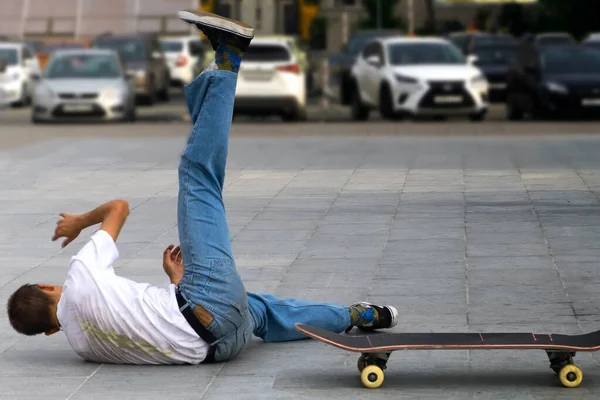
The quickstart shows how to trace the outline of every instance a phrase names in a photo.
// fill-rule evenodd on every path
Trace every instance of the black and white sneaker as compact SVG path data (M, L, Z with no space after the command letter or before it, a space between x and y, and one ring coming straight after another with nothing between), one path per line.
M239 21L227 18L213 13L201 11L178 11L179 18L186 22L194 25L205 34L215 51L221 44L237 46L243 52L245 52L254 36L254 27Z
M345 330L348 332L355 326L364 331L369 331L381 329L388 329L397 325L399 317L398 311L395 307L388 305L381 306L366 302L359 302L350 306L351 317L354 323Z

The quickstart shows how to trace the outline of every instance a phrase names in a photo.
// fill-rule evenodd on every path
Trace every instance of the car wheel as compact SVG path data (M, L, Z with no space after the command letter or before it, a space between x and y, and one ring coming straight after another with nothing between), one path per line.
M391 91L387 83L384 83L380 89L379 104L380 113L383 118L391 120L395 119L396 114L393 108L393 100Z
M298 107L293 111L282 114L282 119L287 122L291 122L306 121L307 119L307 113L306 108L302 107Z
M353 120L360 121L364 121L368 119L369 115L369 109L363 105L360 96L358 88L355 84L351 96L351 115Z
M470 120L474 122L480 122L484 120L486 116L486 111L482 111L480 112L475 114L471 114L469 117Z
M510 102L507 98L506 105L506 109L507 119L513 121L522 120L524 116L524 114L511 100Z
M127 123L135 123L137 119L137 115L135 107L131 107L126 116L123 118L122 122Z

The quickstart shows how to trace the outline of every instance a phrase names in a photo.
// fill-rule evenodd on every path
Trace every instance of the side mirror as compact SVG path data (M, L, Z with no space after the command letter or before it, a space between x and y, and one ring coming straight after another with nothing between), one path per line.
M381 58L377 55L373 55L366 58L366 62L370 65L374 66L375 67L380 67L381 65Z
M471 54L467 56L466 59L467 64L471 65L475 65L479 59L478 60L478 56Z

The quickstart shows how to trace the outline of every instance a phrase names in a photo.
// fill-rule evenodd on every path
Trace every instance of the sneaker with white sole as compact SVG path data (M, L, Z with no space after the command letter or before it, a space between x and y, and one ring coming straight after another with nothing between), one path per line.
M398 324L399 315L397 310L394 306L386 305L381 306L366 302L359 302L350 306L350 311L353 322L346 330L347 333L355 326L364 331L371 331L381 329L390 329Z
M194 25L206 35L212 46L213 50L217 50L220 45L234 45L244 52L246 51L251 41L254 37L254 27L239 21L227 18L213 13L202 11L179 11L178 15L181 20Z

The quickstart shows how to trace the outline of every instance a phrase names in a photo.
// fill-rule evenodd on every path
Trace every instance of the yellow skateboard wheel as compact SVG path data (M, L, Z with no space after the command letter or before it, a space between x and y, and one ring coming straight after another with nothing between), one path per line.
M376 365L369 365L364 368L361 373L361 380L363 384L366 388L373 389L377 388L381 386L384 380L384 373L382 369Z
M573 388L579 386L582 381L583 377L582 371L574 365L569 364L562 367L559 373L559 378L562 385L569 388Z

